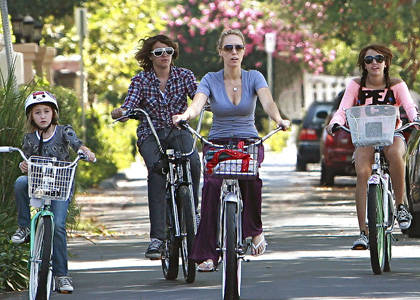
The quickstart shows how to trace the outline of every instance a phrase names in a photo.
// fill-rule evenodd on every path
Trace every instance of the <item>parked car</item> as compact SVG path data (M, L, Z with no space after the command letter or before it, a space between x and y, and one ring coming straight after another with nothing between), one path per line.
M320 161L321 167L320 185L330 186L334 185L334 177L338 175L345 176L354 176L355 174L354 164L352 162L352 158L354 150L354 147L352 143L350 134L342 130L337 130L333 137L327 133L324 126L324 128L320 142L320 153L321 157ZM343 91L338 94L334 100L332 109L324 124L326 126L328 125L333 115L339 107L344 91Z
M296 171L306 171L308 163L319 163L320 159L320 139L322 132L325 119L331 111L333 104L332 102L313 102L308 109L301 123L297 133L296 143L297 149Z

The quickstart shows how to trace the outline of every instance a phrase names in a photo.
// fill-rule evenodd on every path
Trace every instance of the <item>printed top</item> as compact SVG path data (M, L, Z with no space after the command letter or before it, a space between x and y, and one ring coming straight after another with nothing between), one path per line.
M369 89L364 87L362 88L361 99L359 99L359 91L360 85L355 80L351 80L347 86L339 107L330 122L330 124L337 123L341 125L344 125L346 121L345 112L346 109L356 105L386 105L403 106L404 110L405 110L410 121L413 121L417 116L417 108L413 101L406 84L404 81L399 82L393 85L388 90L387 88L378 90ZM401 121L398 116L397 128L401 125Z
M61 161L70 161L69 145L76 153L83 144L81 140L77 136L71 125L57 125L54 132L52 136L47 139L43 139L42 153L39 153L40 136L37 131L30 133L25 134L23 141L23 146L22 148L25 155L28 158L33 155L39 156L50 157L55 157Z

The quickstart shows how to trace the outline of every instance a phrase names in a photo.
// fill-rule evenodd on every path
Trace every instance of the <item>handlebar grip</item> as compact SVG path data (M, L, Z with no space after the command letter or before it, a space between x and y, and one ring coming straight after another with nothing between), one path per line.
M186 128L187 123L188 124L186 120L180 120L178 123L179 126L183 128Z
M6 146L0 146L0 152L5 153L12 152L12 147Z

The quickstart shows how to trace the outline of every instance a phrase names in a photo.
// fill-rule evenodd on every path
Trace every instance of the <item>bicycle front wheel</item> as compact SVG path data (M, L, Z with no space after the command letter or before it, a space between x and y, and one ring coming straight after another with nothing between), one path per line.
M393 210L394 200L394 196L391 179L389 176L388 181L388 224L386 224L388 228L391 228L395 221L394 208ZM391 271L390 264L392 256L392 234L393 233L389 232L385 234L385 258L384 271L387 272Z
M31 253L30 264L29 298L32 300L35 299L49 299L51 291L52 273L51 257L52 255L52 240L53 234L52 219L50 215L39 217L36 227L34 239Z
M370 184L368 188L368 197L367 201L368 209L367 213L368 215L369 240L369 244L371 264L372 269L375 274L381 274L384 269L385 261L385 252L386 250L384 221L383 204L383 193L381 184Z
M175 222L173 214L173 210L171 202L171 199L168 199L168 204L166 209L167 213L167 237L164 243L164 248L161 260L162 269L165 279L169 280L173 280L177 278L178 274L179 264L179 242L175 236Z
M239 261L236 249L237 243L236 213L237 208L237 204L233 202L225 202L226 207L225 210L225 239L225 249L223 249L223 299L228 300L239 299L239 289L238 270L240 262Z
M192 200L188 186L180 186L177 192L177 199L180 207L179 212L179 219L181 234L181 254L183 270L184 277L187 283L191 283L194 282L196 273L195 265L194 261L189 258L192 252L192 246L195 235L194 230L194 218L193 214L195 210L192 206Z

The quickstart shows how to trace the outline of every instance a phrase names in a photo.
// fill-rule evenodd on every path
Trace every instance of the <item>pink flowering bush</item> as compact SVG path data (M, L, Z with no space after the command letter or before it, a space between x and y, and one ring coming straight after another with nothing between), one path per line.
M301 64L311 72L320 73L324 71L324 64L334 59L334 53L324 53L319 46L323 41L324 37L306 28L288 20L299 14L286 0L282 0L270 7L265 3L255 1L235 0L216 0L212 1L206 0L189 0L171 8L165 17L169 25L168 33L179 42L181 50L181 65L189 67L199 76L209 71L216 71L214 64L218 64L216 45L217 39L221 31L226 28L240 29L245 36L247 43L244 63L246 68L260 68L265 65L267 55L264 50L264 37L267 32L276 32L276 46L273 55L289 62ZM323 17L323 11L319 10L319 18ZM308 2L312 9L319 9L318 7L314 7Z

